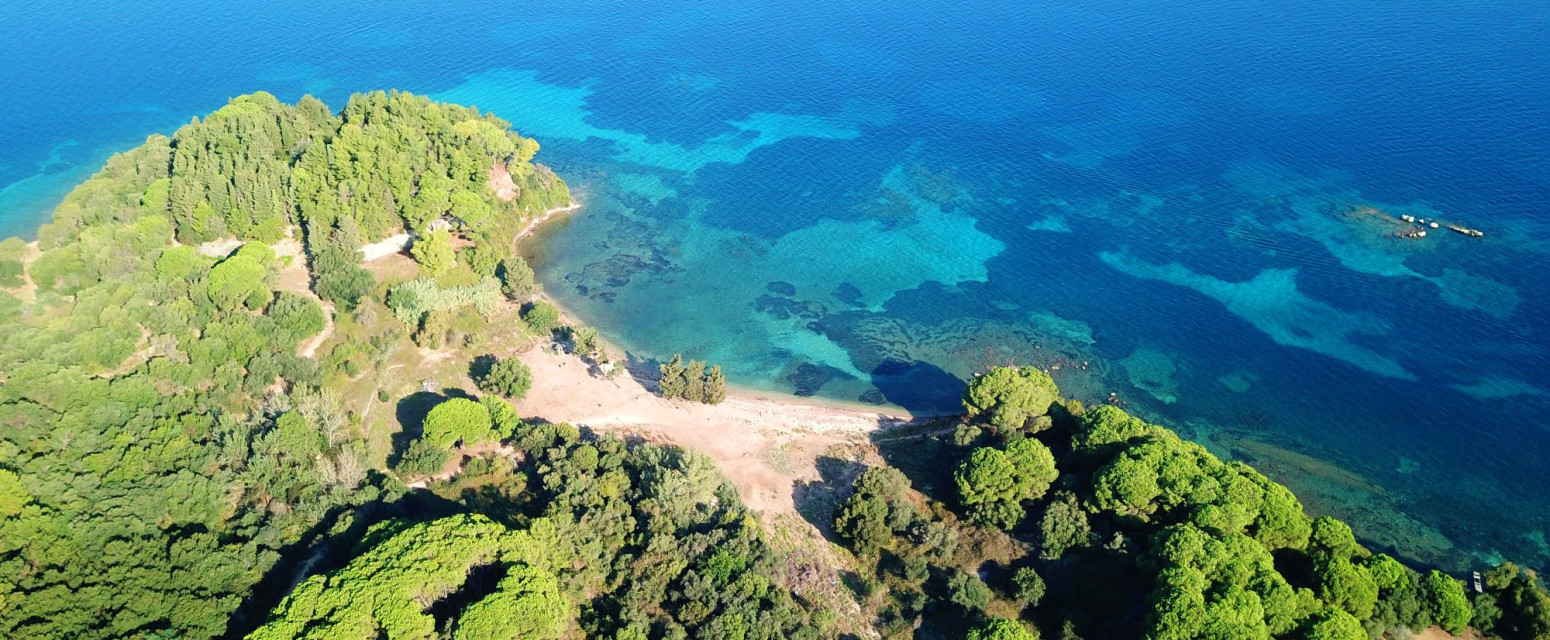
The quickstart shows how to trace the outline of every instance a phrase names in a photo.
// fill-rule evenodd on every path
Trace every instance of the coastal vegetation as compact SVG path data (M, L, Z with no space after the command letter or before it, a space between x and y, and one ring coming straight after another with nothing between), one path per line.
M70 194L32 247L15 240L0 242L0 633L7 638L837 638L1245 638L1362 639L1401 629L1477 630L1511 640L1550 639L1550 596L1535 573L1507 564L1486 572L1480 594L1453 577L1363 548L1348 525L1308 514L1286 487L1111 405L1088 407L1068 398L1036 367L994 369L969 382L962 416L888 431L871 443L880 458L823 480L834 504L820 517L803 512L834 545L757 516L705 453L521 415L512 403L534 392L536 374L505 343L561 345L598 368L616 371L595 329L561 324L561 310L538 298L532 269L512 252L521 228L570 199L563 181L533 160L539 146L488 114L403 93L358 94L337 114L310 97L291 106L257 93L121 155ZM659 368L662 397L717 404L728 395L721 368L676 356ZM407 253L367 265L361 246L407 235ZM406 381L407 362L446 365ZM794 550L833 562L793 562Z

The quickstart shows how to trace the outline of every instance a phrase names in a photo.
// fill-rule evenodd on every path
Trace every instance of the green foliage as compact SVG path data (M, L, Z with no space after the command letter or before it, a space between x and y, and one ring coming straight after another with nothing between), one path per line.
M277 293L266 311L266 315L273 319L277 330L283 334L288 344L294 344L318 334L325 326L327 321L322 308L311 298L283 291Z
M962 571L954 571L947 580L948 597L949 601L972 612L983 611L990 604L992 597L991 591L985 583L976 576Z
M247 300L251 294L262 291L267 273L265 265L250 255L238 254L224 260L214 266L209 273L207 288L207 293L212 300L223 309L233 309Z
M485 318L492 317L500 302L498 284L494 279L484 278L472 285L458 286L443 286L429 278L421 278L398 285L389 291L387 303L397 317L412 326L421 323L425 315L435 312L451 312L470 305Z
M422 269L434 276L440 276L448 271L455 263L455 254L451 244L451 233L445 229L434 229L416 238L411 247L411 254L420 265Z
M1427 609L1436 624L1452 634L1461 634L1468 624L1473 614L1472 606L1465 595L1462 583L1436 570L1432 570L1423 577L1421 586L1426 598Z
M1014 528L1024 517L1023 501L1037 499L1043 495L1058 474L1053 456L1047 447L1035 439L1025 439L1012 443L1005 451L987 447L976 449L959 467L955 475L960 502L968 509L970 520L978 524L1006 529Z
M202 259L193 247L183 246L165 248L155 263L156 274L161 278L177 280L192 277L200 266Z
M516 358L507 358L494 361L486 371L475 377L475 384L483 391L513 398L523 398L532 385L532 373L529 367Z
M863 471L853 483L853 492L842 504L835 517L834 530L838 535L850 541L859 554L874 555L881 550L892 546L895 533L893 525L899 519L893 515L898 510L906 508L901 503L909 486L908 481L902 473L892 467L874 467Z
M522 319L532 331L541 335L547 334L554 330L558 325L560 313L558 308L547 302L541 300L531 302L524 307L521 313Z
M1086 512L1079 506L1074 496L1066 495L1061 499L1051 502L1039 520L1039 542L1042 549L1042 555L1047 559L1057 559L1064 555L1067 550L1084 547L1090 543L1092 533Z
M691 360L685 365L680 354L675 354L672 360L659 366L659 395L664 398L671 399L677 398L709 404L719 404L725 400L727 393L726 380L719 366L708 366L699 360Z
M31 502L31 496L17 474L5 469L0 469L0 518L9 518L21 514L24 507Z
M8 237L0 241L0 261L20 261L26 254L28 250L25 241L17 237Z
M446 449L459 445L467 446L495 440L496 436L489 411L478 402L464 398L452 398L435 405L426 416L423 427L423 438L438 447Z
M725 400L727 396L726 380L719 365L713 365L706 370L703 383L703 396L701 401L706 404L719 404Z
M514 301L527 301L537 290L534 272L525 260L519 257L510 257L501 261L497 273L502 285L502 291L507 298Z
M1036 570L1030 567L1021 567L1012 576L1012 595L1017 601L1026 605L1035 606L1043 599L1046 591L1046 585L1043 579Z
M23 276L25 272L23 264L17 260L0 259L0 287L16 287L21 285L25 282Z
M1039 636L1016 621L997 618L989 621L969 631L965 640L1038 640Z
M510 568L493 593L468 606L458 618L452 634L453 640L544 640L562 638L570 623L570 605L562 594L557 579L548 572L528 566L519 565Z
M963 404L969 418L984 416L993 425L1001 429L1019 429L1030 423L1032 419L1047 414L1051 405L1059 399L1059 392L1053 380L1044 372L1034 367L1001 367L992 370L971 380L964 392Z
M1369 637L1357 619L1350 614L1340 609L1331 609L1317 620L1306 633L1306 640L1365 640Z
M680 354L675 354L670 361L659 366L659 393L661 397L670 399L684 397L688 386L685 376L685 368Z
M409 478L428 476L439 472L451 458L452 454L449 450L422 438L412 441L405 449L396 466L396 470L402 475Z
M418 638L436 638L436 620L426 610L426 605L458 590L473 568L494 563L507 566L507 574L491 594L468 606L456 622L454 638L558 638L572 616L552 573L525 563L526 559L545 544L527 532L514 532L479 515L457 515L426 523L385 522L374 527L366 539L377 541L342 568L328 575L315 575L302 582L282 601L269 622L247 637L251 640Z

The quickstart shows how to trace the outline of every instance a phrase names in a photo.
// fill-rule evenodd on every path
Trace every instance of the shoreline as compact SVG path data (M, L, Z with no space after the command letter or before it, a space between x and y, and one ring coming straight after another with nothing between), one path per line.
M582 207L581 203L572 198L567 206L557 207L546 210L528 221L512 240L512 246L516 247L522 240L532 235L539 226L559 215L572 212L578 210Z
M816 396L800 396L790 393L735 384L728 381L726 403L736 402L752 406L767 406L802 411L830 411L879 419L898 424L911 424L960 415L956 413L915 412L896 405L872 405L860 402ZM541 289L532 297L554 306L560 313L561 322L572 325L591 327L584 319ZM598 339L605 349L622 356L632 353L604 336L599 335ZM555 214L579 208L580 204L574 203L569 207L553 209L546 216L534 220L527 233ZM519 242L528 236L524 235L517 238L514 242ZM634 377L627 372L623 375Z

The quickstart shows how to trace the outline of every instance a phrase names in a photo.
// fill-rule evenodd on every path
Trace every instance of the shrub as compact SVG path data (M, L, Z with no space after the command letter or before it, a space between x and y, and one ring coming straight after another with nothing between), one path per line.
M541 300L529 303L521 312L522 319L532 331L541 335L550 333L558 325L560 314L559 309L550 303Z
M525 396L532 384L532 374L529 367L516 358L507 358L493 361L484 371L476 372L475 382L479 389L486 392L519 399Z

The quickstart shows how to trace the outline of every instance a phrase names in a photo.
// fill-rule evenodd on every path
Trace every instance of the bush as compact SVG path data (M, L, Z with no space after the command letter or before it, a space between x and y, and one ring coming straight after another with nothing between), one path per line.
M492 393L513 398L523 398L531 387L532 375L530 368L519 360L512 358L494 360L486 367L474 367L483 371L474 371L474 380L479 389L487 393Z
M422 438L410 443L399 460L396 469L404 477L419 477L432 475L438 472L452 456L451 452L432 443Z
M558 324L560 313L558 308L547 302L540 300L532 302L525 306L521 313L521 318L531 330L541 335L550 334Z
M14 260L0 260L0 287L15 287L21 285L24 281L22 276L24 272L24 268L21 262Z
M989 606L992 596L990 591L983 581L976 576L960 571L955 571L948 580L948 593L950 601L972 612L982 611Z

